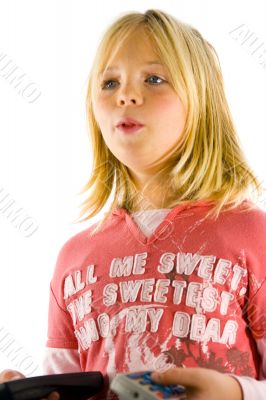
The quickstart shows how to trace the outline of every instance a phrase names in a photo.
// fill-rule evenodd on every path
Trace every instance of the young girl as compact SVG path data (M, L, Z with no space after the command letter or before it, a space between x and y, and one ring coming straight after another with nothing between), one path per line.
M149 10L144 13L130 13L122 16L107 30L100 44L89 78L87 101L87 109L94 159L93 172L84 190L92 189L82 208L83 221L97 214L113 194L110 209L102 220L68 240L60 251L51 284L47 349L44 373L52 373L99 370L111 379L119 372L157 370L154 379L162 383L179 383L187 386L187 399L202 400L263 400L266 392L266 358L265 353L266 325L263 307L265 302L266 214L251 201L251 190L260 190L260 185L247 164L239 142L225 96L221 71L215 50L196 29L159 10Z

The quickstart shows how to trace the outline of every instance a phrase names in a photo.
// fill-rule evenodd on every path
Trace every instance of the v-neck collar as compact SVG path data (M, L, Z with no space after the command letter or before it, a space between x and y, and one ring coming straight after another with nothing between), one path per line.
M171 231L171 227L176 216L182 212L183 210L192 208L197 207L208 207L214 202L210 201L195 201L195 202L183 205L179 205L169 210L169 211L161 222L150 236L145 236L145 235L134 220L130 213L126 209L122 208L116 207L112 213L113 214L125 219L127 225L129 229L133 235L138 241L144 245L151 244L164 234L167 235L169 234L169 228Z

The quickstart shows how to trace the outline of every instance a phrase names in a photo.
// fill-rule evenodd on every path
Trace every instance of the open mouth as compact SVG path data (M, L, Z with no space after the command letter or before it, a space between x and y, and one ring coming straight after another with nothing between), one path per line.
M136 124L131 123L133 124L126 123L121 124L122 127L124 127L128 128L130 127L141 126Z
M124 123L123 123L118 126L118 128L124 133L132 133L136 132L144 126L142 125L134 124Z

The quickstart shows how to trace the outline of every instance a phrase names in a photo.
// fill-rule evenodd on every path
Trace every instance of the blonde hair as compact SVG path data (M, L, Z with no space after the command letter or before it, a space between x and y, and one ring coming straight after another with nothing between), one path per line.
M182 136L174 153L165 163L154 179L167 180L169 189L173 195L172 200L167 204L167 208L173 208L178 204L182 204L205 200L213 202L213 206L207 216L217 218L221 211L237 208L250 194L261 190L260 185L248 165L240 144L225 95L224 86L219 60L214 48L195 28L180 21L160 10L148 10L144 13L132 12L121 16L107 29L101 41L89 76L86 102L87 116L93 153L93 168L90 178L80 193L92 189L88 198L82 203L79 222L92 218L103 208L113 189L114 197L109 210L93 232L97 232L116 206L123 207L129 211L135 208L139 199L139 194L128 170L111 152L106 145L96 121L92 105L99 79L99 73L111 63L110 53L113 58L126 39L140 28L144 28L161 60L168 70L171 84L187 110L187 118ZM250 202L248 208L252 207Z

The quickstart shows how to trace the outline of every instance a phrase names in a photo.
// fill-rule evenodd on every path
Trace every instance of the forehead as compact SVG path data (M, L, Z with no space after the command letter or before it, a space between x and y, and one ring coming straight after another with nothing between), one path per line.
M119 41L112 43L108 46L109 48L105 55L104 59L102 62L100 73L111 71L115 71L119 69L119 65L124 62L129 64L134 63L142 67L151 66L155 66L159 68L163 68L164 64L157 53L155 49L154 43L143 30L135 33L125 40Z

